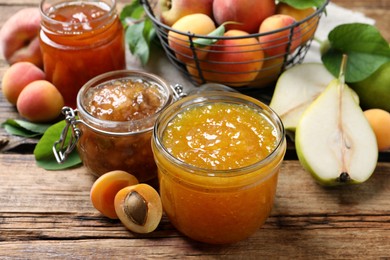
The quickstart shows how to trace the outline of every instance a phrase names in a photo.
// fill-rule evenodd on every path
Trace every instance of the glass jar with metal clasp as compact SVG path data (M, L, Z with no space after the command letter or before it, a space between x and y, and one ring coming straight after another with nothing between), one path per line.
M65 161L67 157L76 147L84 165L91 173L97 177L109 171L116 170L123 170L135 175L140 182L144 182L154 179L157 175L157 169L151 148L151 139L153 127L158 115L162 111L176 100L184 96L183 88L179 85L172 87L163 79L153 74L141 71L121 70L99 75L88 82L79 90L77 97L77 110L64 106L63 111L67 123L59 140L54 144L53 149L56 158L59 163ZM66 141L69 130L71 138Z

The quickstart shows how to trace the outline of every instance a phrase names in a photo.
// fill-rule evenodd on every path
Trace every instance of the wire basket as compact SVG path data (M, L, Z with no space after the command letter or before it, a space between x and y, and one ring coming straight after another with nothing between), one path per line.
M286 69L302 62L309 49L320 19L329 0L304 19L284 28L264 33L215 37L204 35L199 35L177 30L162 23L156 15L151 4L148 0L140 0L146 13L153 22L157 35L166 54L171 63L195 85L199 85L212 82L242 89L255 89L274 85L280 74ZM213 45L206 47L198 44L199 39L214 40ZM300 33L299 40L296 32L299 27ZM277 36L284 33L283 37Z

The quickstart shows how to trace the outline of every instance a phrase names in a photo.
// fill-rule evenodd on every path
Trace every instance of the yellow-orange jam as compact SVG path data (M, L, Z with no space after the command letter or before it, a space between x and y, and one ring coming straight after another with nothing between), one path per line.
M249 236L262 226L271 210L276 189L278 172L286 149L283 127L279 118L266 105L245 95L234 93L208 92L190 96L177 102L166 109L157 120L152 141L152 146L158 169L161 197L166 214L177 229L192 238L203 242L220 244L236 242Z
M140 182L147 181L157 176L156 168L150 144L153 126L157 117L161 110L172 102L172 94L167 84L158 78L146 73L127 71L118 71L105 74L86 84L80 92L78 98L78 114L84 123L80 124L81 136L78 142L78 150L84 164L94 175L99 176L106 172L114 170L122 170L130 172L137 177Z
M170 122L165 131L163 138L163 144L169 152L178 159L191 165L206 169L226 170L239 168L253 164L263 159L267 156L275 149L278 140L275 132L275 128L263 114L260 114L248 106L224 103L217 103L201 106L196 106L184 111Z

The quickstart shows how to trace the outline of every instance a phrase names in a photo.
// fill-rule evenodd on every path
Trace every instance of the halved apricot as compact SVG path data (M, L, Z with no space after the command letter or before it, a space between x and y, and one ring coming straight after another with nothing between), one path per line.
M115 197L115 210L117 215L123 224L130 230L137 233L148 233L154 231L157 227L162 217L162 205L160 197L157 191L149 185L145 184L139 184L127 187L126 187L119 191Z
M125 187L134 185L139 183L136 177L129 173L124 171L116 170L105 173L100 176L94 183L91 189L90 194L90 198L92 203L94 207L104 215L109 218L114 219L119 219L115 211L114 203L115 197L118 192Z

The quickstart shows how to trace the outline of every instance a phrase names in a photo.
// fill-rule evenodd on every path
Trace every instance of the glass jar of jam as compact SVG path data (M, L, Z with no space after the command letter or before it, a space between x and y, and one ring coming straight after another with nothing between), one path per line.
M181 232L194 240L215 244L223 244L237 242L248 237L261 227L269 215L273 205L279 171L286 149L285 133L281 120L268 106L257 100L239 93L215 91L192 94L174 103L161 113L156 122L152 139L152 148L158 169L160 194L165 212L173 225Z
M125 69L126 67L125 52L124 31L121 23L118 17L115 0L100 0L96 1L90 0L83 1L51 0L42 0L40 6L41 18L40 44L43 56L44 68L48 80L52 82L59 90L63 96L67 106L76 107L76 99L78 91L87 81L100 74L111 71Z
M72 125L73 133L75 137L74 146L76 146L82 161L89 171L97 177L109 171L116 170L124 170L134 175L141 183L157 178L157 171L151 148L151 139L153 127L158 114L175 100L174 92L168 84L159 77L149 73L139 71L121 70L103 74L94 78L85 84L80 90L77 97L77 112L78 118L76 119L74 110L68 107L64 108L68 123ZM61 154L61 149L56 156L59 161L66 159L65 153ZM67 136L66 131L62 134Z

